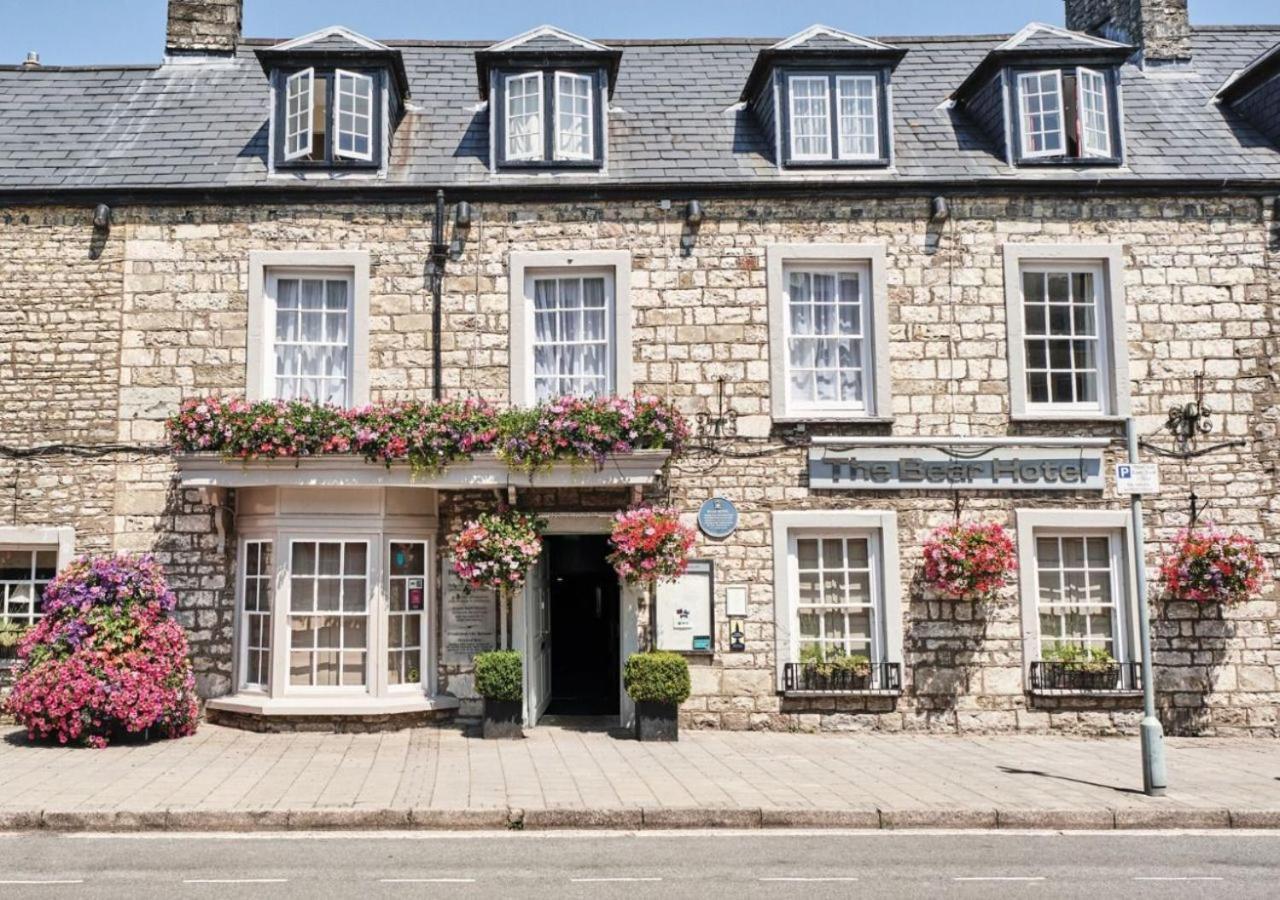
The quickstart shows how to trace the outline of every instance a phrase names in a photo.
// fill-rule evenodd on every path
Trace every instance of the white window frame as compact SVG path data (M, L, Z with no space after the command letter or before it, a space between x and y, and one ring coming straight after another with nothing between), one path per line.
M791 161L800 161L830 160L834 156L831 145L832 100L829 77L825 75L789 74L787 78L788 113L788 130ZM820 83L825 110L823 136L826 146L825 152L800 153L797 148L796 111L796 97L793 86L800 81ZM806 116L807 119L816 119L816 116Z
M884 244L773 244L766 248L766 275L770 322L769 341L772 418L777 422L847 421L890 421L892 417L892 387L890 373L888 318L887 257ZM790 401L788 336L790 331L789 286L788 273L793 270L807 270L816 267L839 269L860 268L870 285L860 288L864 295L863 348L864 379L862 403L858 404L828 405L797 405Z
M375 551L379 535L364 533L339 535L299 532L289 535L287 542L288 561L285 565L289 572L282 598L276 604L272 613L285 627L274 627L273 636L284 630L284 641L272 646L278 648L285 672L284 691L295 696L330 695L375 695L376 689L373 662L375 638L379 608L376 578L380 578L379 554ZM294 685L291 678L291 657L294 650L290 620L294 618L315 618L325 616L325 612L295 612L292 608L292 563L295 545L309 543L338 543L343 549L341 553L345 569L345 547L349 544L365 544L365 639L363 685ZM342 620L359 618L359 614L346 612L341 608L326 613ZM339 647L339 679L342 672L342 653L346 650L344 644ZM339 577L345 580L345 573Z
M1067 150L1067 136L1064 105L1062 74L1060 69L1046 69L1029 72L1020 72L1017 76L1019 103L1020 156L1025 159L1046 158L1066 155ZM1034 78L1037 88L1037 96L1044 96L1038 88L1045 75L1052 75L1055 81L1057 102L1058 130L1058 149L1030 150L1029 116L1027 84ZM1038 132L1045 135L1054 133L1049 131ZM1045 115L1046 111L1042 109L1040 115Z
M1015 512L1019 569L1020 609L1022 624L1024 686L1030 690L1030 664L1042 659L1039 620L1039 594L1036 537L1052 535L1089 535L1108 534L1112 536L1113 569L1116 615L1114 645L1117 662L1128 662L1138 659L1138 595L1133 561L1133 538L1130 513L1122 510L1018 508ZM1135 687L1124 683L1126 689Z
M0 549L34 552L52 550L56 552L56 571L60 572L74 557L75 532L73 528L65 526L56 527L2 526L0 530ZM41 597L32 597L32 613L20 621L24 624L34 624L43 616L40 611ZM0 592L0 621L6 620L3 596Z
M582 345L603 343L606 355L605 388L595 396L616 396L618 347L617 342L616 287L613 269L608 267L597 269L572 267L552 269L527 269L525 275L525 294L528 299L531 349L535 361L531 371L529 389L536 400L539 374L536 369L537 334L536 285L538 281L555 281L558 286L561 281L583 280L598 278L603 280L605 328L603 341L588 341L580 339L572 343ZM550 342L551 346L564 347L572 345L561 339ZM554 377L559 379L576 377L555 373ZM564 396L560 392L553 397Z
M251 251L249 255L249 320L246 360L246 395L250 402L273 398L275 390L275 312L267 279L272 275L290 277L295 271L312 272L345 272L351 279L349 301L348 406L359 406L369 402L369 297L370 257L368 251Z
M383 557L383 573L379 583L381 613L376 632L387 636L380 641L382 647L380 659L374 664L381 666L381 677L386 683L386 693L391 694L417 693L427 689L430 676L430 641L432 621L432 599L433 541L426 536L388 532L382 535ZM423 544L424 572L424 602L422 611L392 612L390 608L390 582L392 578L405 578L409 576L392 576L390 554L392 544ZM389 637L390 619L392 615L404 616L420 614L418 641L420 681L391 684L388 673L391 649Z
M1082 66L1077 68L1077 107L1079 124L1081 156L1109 158L1113 155L1112 150L1111 123L1109 99L1109 85L1107 75L1103 72ZM1096 96L1099 100L1100 108L1092 112L1102 116L1103 127L1100 133L1089 126L1090 111L1086 104L1086 95ZM1090 146L1090 134L1100 135L1102 141L1099 146ZM1096 90L1086 90L1086 80L1096 80L1095 84Z
M345 388L344 395L339 405L352 406L353 345L354 323L354 279L349 269L334 269L273 268L267 271L265 297L269 306L269 324L267 333L270 344L268 355L270 365L265 375L267 383L263 385L264 396L274 399L280 399L276 383L280 377L276 371L275 356L277 350L276 333L276 323L279 313L277 302L280 280L343 282L347 285L346 329L347 337L346 370L343 375ZM298 346L338 346L329 341L304 342L299 331L298 341L292 342ZM286 375L285 378L297 379L303 376ZM322 323L328 318L327 312Z
M510 391L512 405L529 406L535 402L533 348L534 333L533 278L538 277L576 276L611 273L613 287L607 327L612 338L613 365L612 394L627 396L633 392L632 360L633 354L630 291L631 255L629 251L595 250L572 252L547 251L513 252L509 260Z
M816 540L867 540L868 553L870 602L866 604L819 604L815 608L850 609L866 608L868 613L870 631L866 655L873 664L882 662L885 648L884 623L883 565L880 548L880 534L878 529L811 529L793 528L788 530L788 590L792 596L793 627L791 633L789 662L800 662L800 649L801 637L798 625L802 605L799 601L799 574L798 543L801 539ZM818 557L821 564L821 547Z
M504 77L503 109L504 135L504 160L509 161L542 161L545 157L545 134L546 122L545 97L542 70L509 74ZM511 88L512 82L531 80L536 81L537 112L534 118L537 129L532 136L532 149L529 153L521 154L513 153L511 124L512 118L511 102L512 102Z
M851 261L844 263L790 261L785 263L783 272L786 309L787 313L780 324L785 337L783 365L786 371L786 405L799 413L810 413L820 416L829 414L852 413L865 413L874 394L873 322L874 311L870 298L871 266L865 261ZM835 277L838 291L839 276L848 273L857 274L858 281L859 333L856 338L860 343L862 387L859 399L831 402L799 400L791 396L791 378L792 374L791 343L792 339L821 339L816 335L795 335L792 331L792 314L791 278L792 274L827 275ZM852 336L837 333L828 337L832 340L850 340ZM840 372L838 353L834 372Z
M857 75L836 75L836 94L835 111L837 130L837 158L844 160L877 160L881 158L881 150L879 84L879 79L876 75L861 74ZM845 95L845 86L846 82L869 82L871 86L872 120L872 130L871 135L873 150L869 153L844 153L843 146L846 135L844 127L844 117L842 113L842 105Z
M1097 262L1069 261L1060 262L1024 261L1020 269L1018 290L1024 315L1023 325L1024 383L1029 366L1025 356L1027 340L1035 339L1025 332L1025 278L1026 274L1041 275L1063 275L1069 277L1078 274L1090 274L1094 289L1093 305L1097 334L1090 338L1095 344L1097 360L1096 401L1032 401L1028 387L1027 408L1030 413L1054 413L1105 414L1110 393L1111 350L1109 345L1106 301L1105 266ZM1070 372L1074 378L1077 371L1073 357L1070 369L1053 369L1051 359L1046 359L1047 377L1050 381L1054 372ZM1046 333L1045 340L1076 340L1075 335L1049 337ZM1071 306L1084 305L1072 302Z
M315 71L313 66L292 74L285 79L284 122L284 160L291 161L304 157L311 152L313 138L314 124L313 120ZM301 83L305 77L305 101L296 117L288 108L294 93L293 88L295 83ZM297 96L302 97L304 92L300 89ZM301 146L294 146L301 139ZM305 126L301 123L305 114Z
M1011 419L1018 421L1090 420L1111 421L1127 418L1131 409L1126 307L1123 278L1124 248L1121 244L1048 244L1010 243L1003 246ZM1098 321L1100 368L1097 404L1030 403L1028 394L1022 272L1026 266L1101 268L1099 273L1095 271L1095 284L1101 295Z
M902 588L896 512L887 510L839 509L777 512L772 513L773 585L775 600L775 660L777 689L783 691L785 664L799 661L798 588L795 542L798 537L870 537L869 557L876 557L872 570L873 595L878 585L879 623L873 630L873 663L903 663Z
M375 145L374 132L375 110L374 105L375 81L371 76L339 68L334 70L333 153L335 157L372 161ZM341 126L344 99L352 100L352 107L349 111L354 126L363 117L365 128L363 132L355 128L348 131ZM353 149L344 151L341 146L343 134L352 136L353 148L356 138L362 137L366 140L367 152L361 153ZM364 88L367 113L362 117L354 110L354 100L360 97L359 87ZM344 94L344 79L351 81L351 91Z
M1038 540L1047 538L1056 540L1102 539L1107 541L1108 574L1110 582L1112 617L1111 654L1118 663L1130 662L1129 644L1127 640L1128 626L1125 613L1123 575L1125 555L1122 547L1123 533L1114 529L1076 529L1051 527L1034 530L1031 554L1034 561L1036 580L1037 644L1037 659L1043 660L1045 636L1040 627L1040 613L1051 604L1045 604L1040 594L1039 577L1041 573L1041 562L1038 550Z
M276 649L273 621L278 609L278 594L276 548L272 535L241 538L236 568L236 610L237 658L236 667L238 691L265 693L269 690ZM249 618L263 616L267 621L267 661L266 682L251 681L249 677ZM265 577L269 593L268 611L264 614L261 610L250 612L245 605L249 579ZM263 545L271 547L270 569L250 576L247 566L248 546L256 543L260 555Z
M556 71L554 75L554 99L555 130L553 147L556 160L594 160L595 142L595 118L594 79L591 75L574 72ZM561 78L570 78L576 83L585 83L586 87L585 95L587 100L586 127L587 147L585 153L571 153L563 151L561 143L561 118L565 110L561 89Z

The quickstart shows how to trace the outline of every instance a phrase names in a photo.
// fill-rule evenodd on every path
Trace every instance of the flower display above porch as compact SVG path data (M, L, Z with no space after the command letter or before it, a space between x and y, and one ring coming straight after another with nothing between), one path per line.
M165 426L183 484L199 487L237 487L291 484L325 486L402 485L448 488L485 488L516 484L549 487L642 485L653 481L667 461L688 440L688 424L669 402L656 397L561 398L531 408L500 410L476 398L429 403L409 401L348 409L303 401L248 401L214 396L187 400Z

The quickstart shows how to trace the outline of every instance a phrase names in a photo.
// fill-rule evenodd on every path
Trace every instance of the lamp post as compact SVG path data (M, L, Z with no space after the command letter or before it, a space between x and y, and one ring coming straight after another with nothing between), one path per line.
M1167 783L1162 724L1156 715L1145 557L1145 536L1141 493L1130 493L1133 555L1136 574L1144 714L1140 729L1144 791L1148 796L1159 796L1165 794ZM1127 454L1129 463L1138 464L1138 439L1134 417L1129 417L1126 423Z

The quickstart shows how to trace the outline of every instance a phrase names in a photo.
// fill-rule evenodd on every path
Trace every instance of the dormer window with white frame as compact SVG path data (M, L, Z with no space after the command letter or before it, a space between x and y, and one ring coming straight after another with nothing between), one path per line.
M499 112L495 126L497 151L494 163L501 168L557 168L598 167L602 164L601 137L603 118L601 107L601 73L595 70L537 69L499 73L495 88L498 95L493 107Z
M279 73L277 78L276 129L276 167L283 168L377 167L381 163L382 89L381 72L307 67L296 71Z
M797 71L785 73L782 79L785 116L783 150L784 162L789 165L884 165L888 163L887 124L884 114L885 79L882 72Z
M1042 163L1065 162L1077 164L1093 162L1118 162L1115 70L1073 66L1016 71L1011 81L1016 99L1014 133L1016 163Z

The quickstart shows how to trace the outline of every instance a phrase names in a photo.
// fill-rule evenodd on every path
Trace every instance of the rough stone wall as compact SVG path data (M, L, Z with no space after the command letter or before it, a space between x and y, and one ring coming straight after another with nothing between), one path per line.
M1089 32L1138 46L1145 59L1152 61L1186 60L1191 54L1191 33L1188 10L1188 0L1066 0L1066 28Z
M227 54L233 53L242 31L243 0L168 0L166 51L172 54L212 53Z
M502 403L508 396L508 254L514 250L630 249L632 255L633 357L637 388L671 396L689 414L715 409L719 378L746 436L721 453L694 454L675 467L663 493L688 513L705 497L722 492L740 505L742 526L725 542L700 541L697 552L717 561L719 648L728 648L723 585L751 585L746 652L696 664L687 723L710 727L1113 731L1133 728L1135 710L1093 701L1034 706L1023 691L1016 591L980 611L925 600L914 584L923 536L953 515L949 494L810 492L796 432L771 427L765 247L782 242L880 242L887 245L894 425L842 425L840 433L914 435L1102 435L1122 447L1120 425L1029 425L1009 421L1002 245L1009 242L1123 242L1133 403L1143 435L1158 435L1169 405L1190 399L1195 373L1203 368L1218 435L1247 438L1248 447L1162 468L1166 492L1148 502L1149 565L1187 519L1187 488L1211 502L1209 517L1257 536L1273 564L1280 552L1280 498L1277 494L1277 258L1274 208L1249 197L1047 200L951 198L951 219L941 227L929 223L927 196L891 200L706 201L706 219L690 252L682 250L679 200L663 211L656 201L524 205L476 203L462 259L450 264L444 292L444 384L448 395L478 394ZM160 440L163 420L184 395L244 392L249 250L365 249L371 254L370 388L374 400L431 396L430 293L425 274L431 211L428 206L337 205L328 207L137 207L122 209L99 257L90 259L87 211L69 209L10 214L0 238L0 316L6 316L0 360L48 359L38 378L15 366L2 386L6 442L24 446L73 438L144 446ZM777 509L888 508L899 513L907 692L898 700L783 700L773 690L773 607L770 514ZM230 687L233 549L232 510L209 508L197 492L176 487L168 461L139 452L86 460L63 456L0 462L0 480L18 475L18 493L0 497L0 522L75 526L80 548L155 549L168 567L193 634L202 693L214 695ZM1265 599L1220 613L1157 601L1154 608L1160 702L1167 725L1180 732L1277 734L1280 622L1274 589ZM965 512L1012 524L1012 509L1027 506L1125 507L1109 490L1105 495L975 494ZM61 348L71 313L94 317L90 349ZM533 498L547 508L582 509L583 497ZM442 529L453 528L450 504L441 503Z

